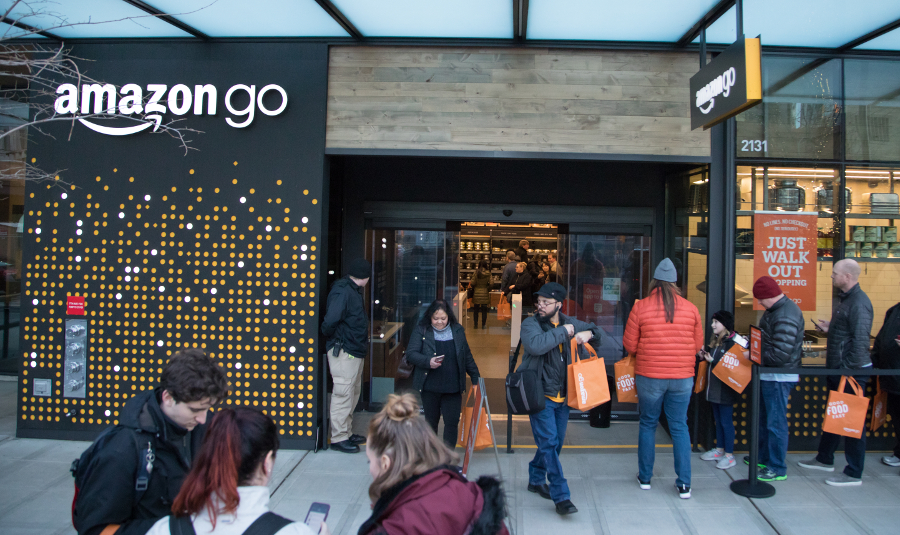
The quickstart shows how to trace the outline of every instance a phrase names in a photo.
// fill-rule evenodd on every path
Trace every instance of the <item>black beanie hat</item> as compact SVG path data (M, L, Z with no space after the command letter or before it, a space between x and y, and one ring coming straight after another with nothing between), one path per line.
M353 261L350 265L348 271L349 275L357 279L366 279L371 276L372 266L366 259L361 258Z
M725 310L721 310L712 315L712 319L716 320L726 328L729 333L734 332L734 318L733 314Z

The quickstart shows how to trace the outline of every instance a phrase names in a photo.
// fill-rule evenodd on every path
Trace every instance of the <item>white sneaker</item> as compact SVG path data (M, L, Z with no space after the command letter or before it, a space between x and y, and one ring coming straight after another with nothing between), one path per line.
M736 465L736 461L732 454L732 456L726 456L718 461L716 467L723 470L728 469Z
M704 461L717 461L725 457L725 453L721 452L717 449L713 449L701 454L700 459Z
M896 456L886 456L881 459L883 463L889 466L896 467L900 467L900 459Z

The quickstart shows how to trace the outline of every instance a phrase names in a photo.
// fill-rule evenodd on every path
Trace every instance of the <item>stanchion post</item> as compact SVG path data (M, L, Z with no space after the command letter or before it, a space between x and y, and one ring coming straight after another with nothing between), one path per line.
M759 425L760 382L758 366L754 364L752 368L750 408L751 420L749 443L749 470L748 479L733 481L730 486L731 490L738 495L750 498L767 498L775 495L776 491L773 486L765 482L758 481L758 462L759 444L758 439Z
M509 454L515 453L512 446L512 410L507 399L507 448L506 452ZM513 373L517 359L519 346L510 350L509 363L509 373Z

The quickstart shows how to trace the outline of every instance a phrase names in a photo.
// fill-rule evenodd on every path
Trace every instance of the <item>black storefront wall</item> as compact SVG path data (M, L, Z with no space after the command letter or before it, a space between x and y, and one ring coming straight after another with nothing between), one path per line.
M60 169L59 176L76 187L30 183L26 190L22 340L17 436L87 440L117 419L127 398L155 386L167 356L183 346L202 346L227 369L233 392L226 403L262 408L280 424L283 446L312 449L318 431L318 311L324 303L324 268L327 228L322 209L328 206L324 182L325 111L327 88L327 46L319 44L80 44L72 50L90 77L117 85L182 84L193 90L196 85L212 84L217 90L217 113L194 115L192 106L180 124L203 132L188 134L194 148L187 154L166 134L103 135L78 124L58 123L45 127L56 139L32 134L28 155L41 169ZM226 118L240 124L248 118L228 111L225 93L236 84L255 85L257 93L271 83L284 89L289 103L280 114L269 116L256 107L254 121L242 129L228 125ZM66 346L66 325L68 296L84 296L87 322L85 384L78 392L70 389L67 362L78 349ZM279 91L269 90L261 102L270 111L281 107ZM249 102L246 90L237 90L232 99L234 111L245 110ZM50 396L34 395L46 381L50 380ZM95 122L105 126L134 126L130 123ZM162 120L175 118L169 110Z

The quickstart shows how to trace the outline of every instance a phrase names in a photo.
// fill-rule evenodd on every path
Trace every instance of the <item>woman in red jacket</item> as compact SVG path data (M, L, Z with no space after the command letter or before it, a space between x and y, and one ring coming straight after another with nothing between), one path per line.
M649 297L636 302L629 317L623 339L623 344L627 351L636 355L635 372L640 417L639 436L639 470L637 478L642 489L649 490L655 457L655 435L661 410L665 410L673 443L676 484L680 497L684 499L690 498L691 469L690 460L691 449L687 421L687 412L693 384L695 356L703 344L703 326L697 307L680 296L676 283L677 274L672 261L667 258L658 265L651 283Z
M467 481L454 465L459 459L435 434L420 413L416 397L408 393L401 396L390 394L383 409L370 422L367 440L366 452L373 481L369 488L369 495L373 502L373 514L359 529L358 534L389 535L463 534L470 535L509 535L503 521L506 515L505 498L498 480L484 475L475 483Z

